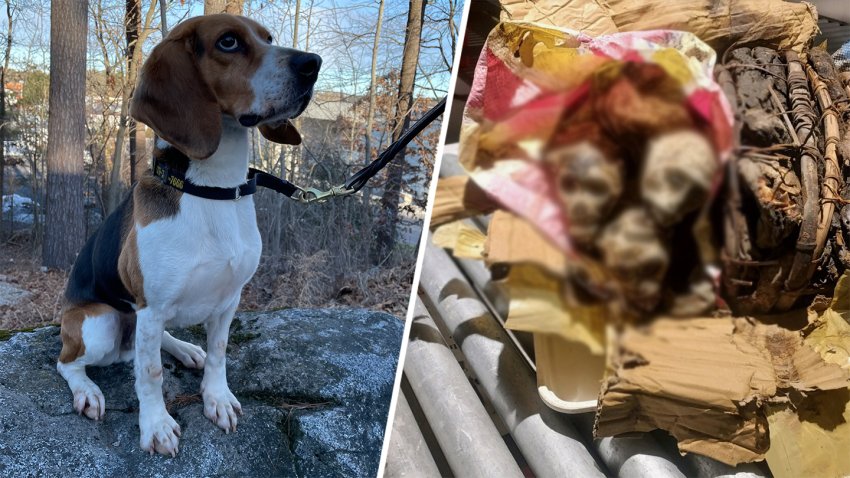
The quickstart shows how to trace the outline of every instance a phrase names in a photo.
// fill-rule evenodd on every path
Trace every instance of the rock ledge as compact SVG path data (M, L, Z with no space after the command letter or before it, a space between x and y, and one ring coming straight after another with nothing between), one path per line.
M164 392L170 411L183 430L178 457L147 456L139 447L138 414L131 363L89 368L89 375L104 391L107 410L105 419L97 424L74 413L69 389L54 368L60 347L58 326L14 334L0 343L0 476L154 476L171 477L221 476L372 476L376 475L403 330L403 322L388 314L364 310L338 309L295 309L261 313L239 313L233 325L228 355L228 377L231 388L244 408L237 432L227 435L204 417L199 391L202 372L185 368L167 354L162 354L165 369ZM197 327L171 332L177 337L205 346L204 329Z

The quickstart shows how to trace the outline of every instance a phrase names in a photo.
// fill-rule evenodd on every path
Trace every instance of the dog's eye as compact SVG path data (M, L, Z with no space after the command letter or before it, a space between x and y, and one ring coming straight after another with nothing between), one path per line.
M239 50L240 44L236 36L232 34L225 34L217 40L216 47L220 50L226 52L233 52Z
M273 38L270 34L267 39L267 41L269 44L273 43Z

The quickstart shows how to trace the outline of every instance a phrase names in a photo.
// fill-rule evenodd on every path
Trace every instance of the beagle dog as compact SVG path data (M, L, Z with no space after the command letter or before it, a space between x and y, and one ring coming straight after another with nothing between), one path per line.
M106 408L102 391L86 374L86 367L131 360L135 362L135 387L139 402L140 445L143 450L177 456L180 427L168 413L163 399L161 349L189 367L204 369L201 391L206 417L227 432L234 431L242 407L227 385L225 359L229 328L244 286L255 272L262 251L252 196L217 201L189 194L150 173L139 180L123 203L109 216L80 252L68 281L61 321L62 348L56 367L72 391L74 410L96 421L103 418ZM229 15L211 15L184 20L155 48L142 68L130 108L131 116L152 128L159 137L154 157L197 187L212 189L238 188L247 182L250 128L257 126L266 138L279 143L298 144L302 138L289 121L303 112L311 98L321 64L320 56L274 45L267 29L247 18ZM173 338L165 329L204 323L207 331L207 349Z

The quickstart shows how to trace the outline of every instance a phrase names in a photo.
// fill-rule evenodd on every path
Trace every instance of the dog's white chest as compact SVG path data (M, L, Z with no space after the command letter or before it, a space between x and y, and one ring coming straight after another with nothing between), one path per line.
M183 194L181 199L179 213L171 218L155 222L138 230L139 257L144 281L144 287L149 306L167 308L173 312L175 326L201 322L225 311L238 300L243 286L250 280L256 270L261 253L262 244L257 226L253 198L248 197L235 201L209 200Z

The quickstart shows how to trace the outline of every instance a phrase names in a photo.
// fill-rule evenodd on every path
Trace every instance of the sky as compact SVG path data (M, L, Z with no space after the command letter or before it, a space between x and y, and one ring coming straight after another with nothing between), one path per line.
M363 94L368 90L372 48L378 9L378 0L302 0L298 47L319 53L325 62L318 86L320 90L344 92L350 94ZM446 11L451 4L463 0L431 0L427 7L416 93L425 96L442 97L448 89L450 74L443 58L452 59ZM49 64L50 1L46 0L10 0L13 7L13 46L11 62L13 68L21 69L28 66L46 70ZM386 0L379 50L378 67L379 74L400 67L408 5L407 0ZM294 0L246 0L245 14L263 24L273 32L277 44L292 46ZM104 12L104 27L113 32L114 52L123 40L122 26L125 0L90 0L90 12L101 5ZM168 22L170 27L185 18L203 14L203 0L169 0L168 5ZM94 36L94 22L90 14L88 69L103 70L103 57ZM151 27L156 29L143 47L148 52L161 38L159 31L159 10L157 5ZM463 3L455 6L454 27L459 27ZM142 19L151 6L151 0L142 0ZM7 29L5 18L0 21L0 35L5 35Z

